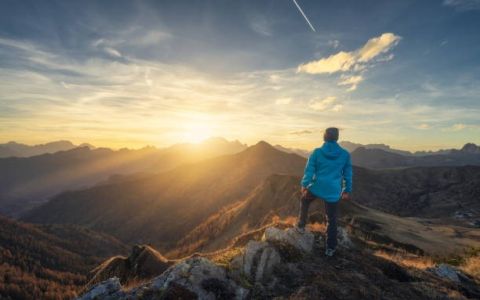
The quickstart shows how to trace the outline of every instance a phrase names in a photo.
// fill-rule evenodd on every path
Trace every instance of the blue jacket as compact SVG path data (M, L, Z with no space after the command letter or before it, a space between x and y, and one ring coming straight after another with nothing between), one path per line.
M315 196L329 202L335 202L339 201L342 192L346 192L350 193L352 190L352 168L350 154L335 142L325 142L322 147L315 149L308 159L301 184L311 192Z

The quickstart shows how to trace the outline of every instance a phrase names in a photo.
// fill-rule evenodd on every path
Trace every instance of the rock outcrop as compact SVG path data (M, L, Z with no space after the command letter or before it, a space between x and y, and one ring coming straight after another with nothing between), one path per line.
M89 290L81 297L78 299L84 300L88 300L103 299L112 295L116 293L121 290L121 286L119 278L115 277L113 277L102 282L93 287Z
M250 284L256 284L268 281L274 272L275 268L291 256L292 249L298 255L308 254L312 252L315 238L313 234L307 231L303 235L290 228L283 230L269 226L265 231L261 241L250 240L243 252L232 259L228 269L217 265L205 258L198 256L191 257L178 262L150 281L128 291L124 291L117 277L108 279L93 286L79 299L86 300L97 298L102 299L149 299L164 298L168 295L177 297L181 294L183 298L191 299L244 299L248 297ZM116 259L104 266L102 276L117 272L124 276L126 272L124 264L140 270L135 262L148 260L152 262L150 248L135 246L131 256L126 259ZM161 267L170 264L166 259ZM94 278L98 279L101 275L97 274ZM159 260L153 260L155 264Z
M271 243L279 243L288 245L298 250L303 252L310 253L313 249L314 239L314 235L307 231L303 234L299 233L295 229L291 228L284 230L279 229L274 227L270 227L265 230L264 237L263 239Z
M178 261L156 277L144 283L129 289L121 285L119 278L112 278L92 286L79 300L103 299L107 300L164 299L350 299L412 299L476 299L480 297L480 288L475 281L451 266L444 265L425 271L409 269L377 256L365 247L360 247L361 241L356 239L343 229L339 229L339 240L338 257L324 257L324 244L318 242L323 235L308 232L301 234L290 228L283 230L273 227L265 229L262 238L257 235L244 246L236 249L227 249L216 258L210 254L211 260L197 255Z
M110 278L115 277L119 279L120 283L124 285L133 282L148 280L162 273L175 262L170 261L161 255L158 251L147 245L135 245L132 249L131 253L128 257L116 256L106 261L91 272L95 273L88 283L87 288Z

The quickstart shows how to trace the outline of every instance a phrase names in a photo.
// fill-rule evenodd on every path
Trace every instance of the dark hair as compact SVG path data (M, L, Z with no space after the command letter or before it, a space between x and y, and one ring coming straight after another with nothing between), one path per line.
M325 129L324 137L324 141L328 142L329 141L338 141L339 136L339 132L338 128L332 127Z

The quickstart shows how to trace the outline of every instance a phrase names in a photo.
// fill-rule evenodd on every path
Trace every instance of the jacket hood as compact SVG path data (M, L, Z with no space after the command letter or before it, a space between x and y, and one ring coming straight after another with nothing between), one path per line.
M334 159L338 158L341 154L342 152L342 148L336 143L338 142L330 141L329 142L325 142L320 149L320 150L324 156L328 159Z

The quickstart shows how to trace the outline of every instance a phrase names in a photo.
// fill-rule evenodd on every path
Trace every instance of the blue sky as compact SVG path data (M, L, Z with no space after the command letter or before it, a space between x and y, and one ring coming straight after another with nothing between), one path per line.
M480 0L396 1L329 1L297 0L317 31L312 31L291 0L223 1L4 1L0 2L0 141L14 140L31 143L62 139L115 147L138 147L148 144L162 146L181 141L196 141L209 136L220 136L252 143L262 139L292 147L310 148L320 143L323 127L340 126L343 139L363 143L384 143L410 150L458 147L467 142L480 142L480 4Z

